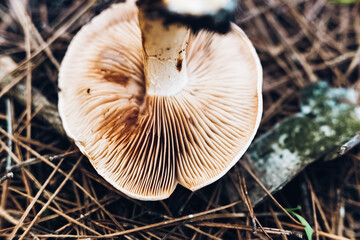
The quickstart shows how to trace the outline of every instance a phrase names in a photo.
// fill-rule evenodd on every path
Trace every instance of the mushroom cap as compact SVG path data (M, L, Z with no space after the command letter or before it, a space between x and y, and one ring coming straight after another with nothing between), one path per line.
M143 51L137 15L138 11L134 3L119 3L101 13L79 31L72 41L61 65L59 76L59 111L66 132L90 161L99 174L115 187L129 196L141 200L159 200L169 197L178 183L193 191L212 183L224 175L242 156L250 144L258 128L262 112L262 69L257 55L252 45L240 28L232 24L230 33L223 35L201 30L195 34L191 33L188 40L187 51L188 84L174 96L150 96L146 94L143 64Z

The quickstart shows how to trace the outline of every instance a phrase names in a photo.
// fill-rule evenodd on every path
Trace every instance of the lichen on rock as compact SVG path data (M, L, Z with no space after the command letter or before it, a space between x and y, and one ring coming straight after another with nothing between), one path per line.
M327 160L335 158L338 154L342 145L344 144L360 131L360 107L356 105L357 101L357 94L354 89L330 88L326 82L319 82L303 90L302 95L301 112L280 122L270 131L258 138L250 147L248 151L248 155L259 178L272 193L280 189L306 166L317 159L323 158ZM254 193L250 194L255 203L261 200L264 193L260 190L253 189Z

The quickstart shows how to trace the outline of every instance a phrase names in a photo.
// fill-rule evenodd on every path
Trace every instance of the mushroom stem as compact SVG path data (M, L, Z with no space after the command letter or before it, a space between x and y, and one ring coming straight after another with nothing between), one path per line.
M187 27L182 25L176 24L165 25L163 19L151 19L147 17L140 8L139 15L139 23L142 35L142 41L144 53L144 70L147 94L153 96L169 96L174 95L181 91L186 84L188 79L186 65L186 57L185 57L187 41L189 35L189 31Z

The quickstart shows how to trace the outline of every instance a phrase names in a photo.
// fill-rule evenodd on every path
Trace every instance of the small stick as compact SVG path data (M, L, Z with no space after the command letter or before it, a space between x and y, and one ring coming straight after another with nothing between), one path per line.
M35 204L45 189L46 187L50 182L50 181L53 177L58 171L64 159L63 158L53 170L37 193L35 197L33 198L31 202L27 207L27 208L20 219L17 223L15 227L11 233L9 237L9 239L14 239L17 235L18 230L23 227L23 224L26 218ZM53 197L49 198L52 199L52 198Z
M30 158L23 162L19 163L15 165L9 166L11 167L7 169L7 173L3 176L0 179L0 184L10 178L13 178L13 172L23 168L29 166L42 162L43 161L39 158ZM48 158L49 161L52 161L64 158L65 157L74 154L78 152L77 150L66 153L57 155L45 156L44 157Z
M6 101L6 106L7 124L7 133L10 135L12 135L12 117L11 102L9 98L7 98ZM9 172L11 167L11 158L10 154L7 154L6 171ZM10 138L8 138L8 146L10 150L11 152L12 150L12 139Z
M360 133L357 133L356 135L347 142L341 146L339 154L340 156L343 155L351 149L357 145L360 144Z
M248 231L253 231L253 227L251 226L237 224L225 223L204 222L203 222L199 223L195 223L194 225L199 226L217 228L237 229ZM267 227L263 227L261 230L262 233L267 233L277 235L282 235L293 236L302 239L302 235L300 233L288 230L273 228Z
M7 180L14 177L14 174L12 172L8 172L8 173L4 175L4 176L0 178L0 184L1 184Z
M303 225L288 213L282 205L275 199L271 193L265 186L256 176L251 170L248 165L249 164L245 164L243 161L239 161L239 162L241 165L255 181L266 193L279 208L295 223L299 225Z
M59 133L64 136L65 134L63 130L61 125L61 121L57 111L56 106L48 101L37 89L33 88L31 94L33 99L32 103L32 107L35 109L42 107L38 115L42 119L51 124L54 129ZM5 78L6 75L18 67L14 61L10 57L6 56L0 56L0 91L3 91L14 79L14 77L10 75L9 77ZM13 87L9 93L10 96L14 98L23 105L26 105L26 97L23 93L26 91L26 87L24 83L20 83ZM20 81L23 77L19 78Z

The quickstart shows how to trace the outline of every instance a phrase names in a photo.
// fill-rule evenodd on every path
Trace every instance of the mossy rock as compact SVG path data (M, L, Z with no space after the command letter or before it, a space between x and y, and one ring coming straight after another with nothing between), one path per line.
M248 154L259 178L272 193L280 189L306 166L317 159L334 159L338 154L342 146L356 135L360 130L360 108L357 104L357 94L354 89L330 88L326 82L320 82L303 90L301 108L301 112L279 123L271 130L253 142L248 151ZM253 201L258 202L264 194L259 188L251 194Z

